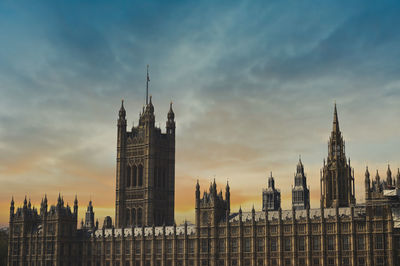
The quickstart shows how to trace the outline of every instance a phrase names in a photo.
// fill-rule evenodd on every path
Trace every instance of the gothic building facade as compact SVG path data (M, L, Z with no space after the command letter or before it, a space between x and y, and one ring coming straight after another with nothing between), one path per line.
M311 209L303 164L299 161L293 189L292 209L283 211L280 205L280 193L275 187L275 181L272 174L268 181L268 188L263 191L263 211L244 211L232 212L230 204L230 188L228 183L224 192L218 191L216 183L212 182L208 190L201 195L199 182L195 188L195 224L186 222L179 226L174 223L174 181L175 125L172 105L168 114L165 134L155 126L154 108L150 99L141 114L138 125L127 132L126 113L123 104L119 112L118 122L115 224L109 216L105 218L102 228L94 220L93 206L90 201L85 220L78 229L78 202L76 198L72 209L66 204L60 195L56 205L49 208L46 197L42 200L40 212L25 199L22 207L15 209L13 199L10 206L8 266L82 266L218 266L324 265L360 265L400 265L400 172L394 180L389 168L386 180L381 180L379 175L371 182L368 168L365 174L365 187L366 203L356 204L354 192L354 173L346 157L335 105L333 128L328 149L328 158L321 171L321 197L320 206Z

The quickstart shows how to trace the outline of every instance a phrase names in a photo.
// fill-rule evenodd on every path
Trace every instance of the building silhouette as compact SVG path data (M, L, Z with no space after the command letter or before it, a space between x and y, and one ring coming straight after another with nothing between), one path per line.
M386 181L381 181L379 174L372 183L367 169L365 175L366 204L356 204L354 193L354 172L345 156L344 143L339 127L336 106L334 112L333 128L328 147L328 157L321 171L321 205L317 208L310 208L309 197L303 165L299 160L293 190L292 209L283 211L280 207L280 193L276 190L272 174L268 181L268 188L263 191L263 211L244 211L232 212L230 205L230 188L228 183L224 192L218 190L215 180L210 184L209 189L201 195L199 182L195 186L195 224L187 222L181 225L174 224L175 140L175 129L174 114L171 106L167 116L166 133L155 127L154 108L150 98L140 116L138 125L127 132L126 112L122 103L118 118L115 224L110 217L106 217L100 229L98 222L94 223L93 203L89 203L84 223L78 228L78 201L76 197L72 208L64 203L63 197L59 196L55 205L49 207L46 195L42 201L39 212L25 197L23 206L15 209L13 198L10 207L8 265L13 266L82 266L175 266L238 265L242 266L285 265L400 265L400 172L393 181L389 167Z

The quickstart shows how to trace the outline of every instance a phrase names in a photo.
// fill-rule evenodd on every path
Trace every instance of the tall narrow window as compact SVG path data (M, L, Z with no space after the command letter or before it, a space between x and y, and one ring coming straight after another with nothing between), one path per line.
M135 188L137 185L137 167L135 166L133 166L132 171L132 184Z
M130 214L130 210L128 209L126 209L126 214L125 218L126 220L125 225L128 226L130 225L130 217L131 219Z
M129 187L131 186L131 168L128 164L127 169L126 182L126 186Z
M140 207L137 212L137 224L138 226L142 226L142 210Z
M143 184L143 166L141 165L139 165L138 170L138 186L142 186Z
M135 225L134 226L137 224L136 221L136 209L132 209L132 213L131 214L132 216L131 221L131 225Z

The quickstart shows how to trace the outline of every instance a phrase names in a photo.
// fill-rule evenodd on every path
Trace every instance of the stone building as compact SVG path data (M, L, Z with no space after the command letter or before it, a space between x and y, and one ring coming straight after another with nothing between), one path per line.
M306 177L304 171L304 167L302 163L300 157L298 162L297 169L294 179L294 186L292 189L292 207L295 209L306 209L310 207L310 198L309 189L307 188L307 184Z
M394 183L391 176L383 184L378 175L371 185L368 169L365 175L366 204L356 204L354 193L354 173L344 154L344 143L339 130L336 107L334 117L334 127L331 135L327 161L321 172L321 200L319 208L313 208L305 201L301 208L297 204L290 210L282 210L278 201L263 203L263 210L246 212L232 212L230 204L230 188L228 183L224 192L218 190L216 183L212 182L207 192L200 194L200 186L197 182L194 192L195 202L195 224L186 222L178 226L173 222L174 206L174 169L175 129L174 116L171 107L168 117L166 134L154 126L154 108L150 99L140 117L139 125L126 132L125 108L121 107L118 120L117 188L115 225L110 217L105 218L102 228L97 223L93 226L94 212L90 202L84 225L77 229L78 202L76 198L72 210L59 195L56 205L48 208L46 196L41 203L40 212L25 199L22 207L15 209L13 199L11 203L8 266L82 266L179 266L238 265L242 266L303 265L360 265L400 265L400 173ZM269 188L276 191L272 174L269 180ZM303 175L303 168L301 163L299 177Z
M277 210L281 208L281 199L280 190L276 189L275 186L275 181L273 177L271 172L270 176L268 179L268 186L267 188L263 190L263 195L262 193L263 199L263 211L270 210Z

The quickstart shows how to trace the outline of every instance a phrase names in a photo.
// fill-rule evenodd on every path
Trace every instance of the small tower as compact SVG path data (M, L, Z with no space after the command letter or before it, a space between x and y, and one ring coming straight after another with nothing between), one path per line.
M370 174L368 170L368 166L366 167L365 176L365 198L367 201L370 197L371 186L370 183Z
M275 186L275 182L271 172L270 176L268 179L268 188L263 190L263 211L270 211L277 210L281 208L281 203L280 190L276 189Z
M210 225L215 226L227 216L225 215L229 215L228 208L230 205L229 198L223 199L222 189L218 194L215 180L211 184L208 192L204 191L203 198L200 198L200 187L198 183L196 185L196 222L198 226L203 225L201 226ZM225 195L229 195L229 191L225 191Z
M168 113L167 116L166 129L167 134L174 135L175 135L175 128L174 113L172 107L172 101L170 104L170 108Z
M292 190L292 208L295 209L307 209L310 205L309 189L307 187L307 182L306 177L304 173L304 167L301 161L300 157L297 165L297 169L296 173L294 177L294 186Z
M400 170L398 167L398 170L396 178L396 188L399 189L400 189Z
M84 227L87 229L93 229L95 226L94 221L95 215L93 211L92 201L90 199L89 203L85 217L85 222Z
M386 186L388 189L392 189L393 188L392 175L391 168L390 170L390 166L388 163L387 176L386 182Z

